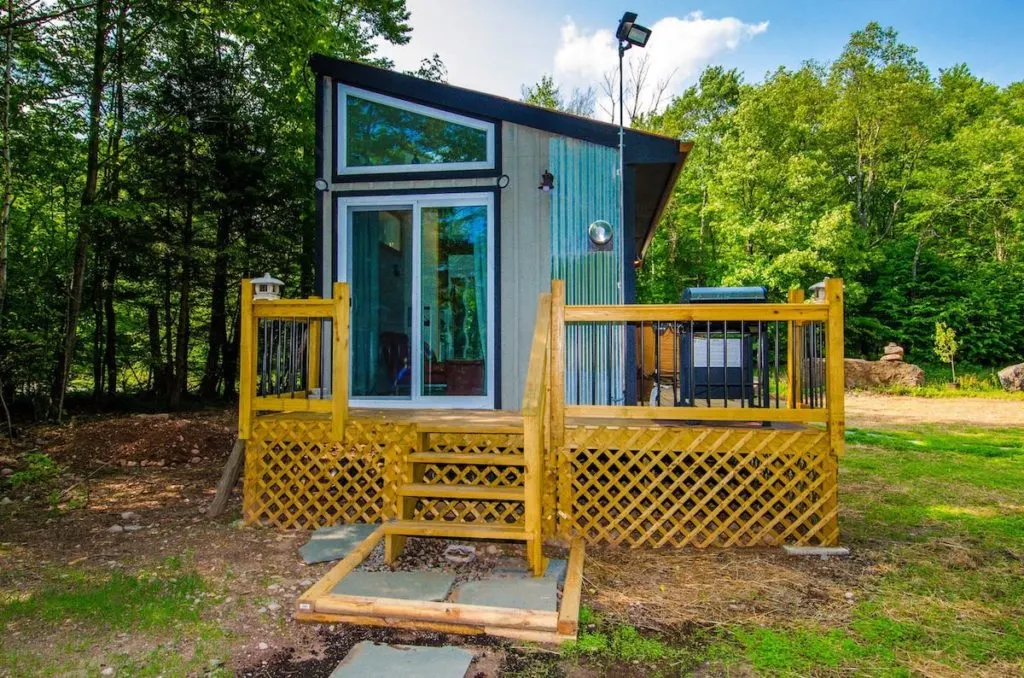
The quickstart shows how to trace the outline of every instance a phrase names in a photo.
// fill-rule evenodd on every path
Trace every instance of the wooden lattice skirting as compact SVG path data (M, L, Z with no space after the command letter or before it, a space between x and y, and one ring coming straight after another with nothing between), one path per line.
M641 547L805 545L838 544L836 457L823 430L713 426L567 426L563 445L548 454L542 512L545 535L579 536L587 543ZM330 420L306 413L256 417L247 447L243 509L246 521L284 528L313 528L328 524L379 523L397 516L397 488L405 481L405 456L425 445L428 451L485 454L522 453L521 434L470 433L418 434L415 424L372 419L350 419L343 444L330 443ZM416 506L416 519L520 525L524 514L521 502L471 502L422 498ZM516 487L524 482L520 469L504 466L437 465L428 467L418 482Z
M565 519L560 529L581 535L587 543L663 547L755 546L787 543L830 545L838 540L836 466L825 431L718 427L649 427L588 426L567 428L565 445L559 452L559 499Z

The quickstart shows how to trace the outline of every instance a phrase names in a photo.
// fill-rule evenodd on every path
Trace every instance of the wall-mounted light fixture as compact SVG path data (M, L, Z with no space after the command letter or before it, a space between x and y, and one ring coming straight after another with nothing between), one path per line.
M613 232L611 224L604 220L598 220L591 223L588 228L588 237L595 246L602 247L608 245L611 241L613 236Z
M323 178L317 178L314 183L314 186L317 191L322 192L328 190L329 186L328 182Z
M825 282L828 278L822 281L814 284L810 286L811 298L814 302L823 303L826 299L826 286Z
M541 183L538 187L538 189L544 192L551 192L555 189L554 182L554 175L549 170L545 170L541 176Z

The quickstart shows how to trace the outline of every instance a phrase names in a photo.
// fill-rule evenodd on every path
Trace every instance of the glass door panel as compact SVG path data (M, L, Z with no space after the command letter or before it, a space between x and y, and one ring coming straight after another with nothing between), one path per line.
M486 205L426 206L421 207L420 319L423 353L421 396L487 396L488 352L488 209Z
M405 206L381 208L355 208L350 211L350 247L352 307L351 318L351 394L353 398L393 399L408 400L412 397L412 378L414 363L412 354L413 256L413 208Z

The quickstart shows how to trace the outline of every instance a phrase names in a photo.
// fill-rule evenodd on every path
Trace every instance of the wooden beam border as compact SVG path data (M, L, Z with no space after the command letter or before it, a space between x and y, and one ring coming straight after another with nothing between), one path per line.
M494 607L445 602L424 601L343 595L330 593L340 581L362 563L386 535L386 526L381 525L324 576L297 599L295 620L319 623L345 623L469 635L485 634L527 642L558 644L577 639L579 604L581 594L584 551L582 541L577 539L572 545L559 611Z

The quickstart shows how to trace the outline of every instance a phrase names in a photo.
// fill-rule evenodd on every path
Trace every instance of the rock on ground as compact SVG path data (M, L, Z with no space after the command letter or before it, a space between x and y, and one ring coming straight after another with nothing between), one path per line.
M847 389L897 385L906 386L922 386L925 380L924 371L919 367L909 363L893 361L871 361L856 359L846 359L844 363L845 371L845 385Z
M998 377L1003 388L1007 391L1020 391L1024 390L1024 362L1006 367L998 372Z

